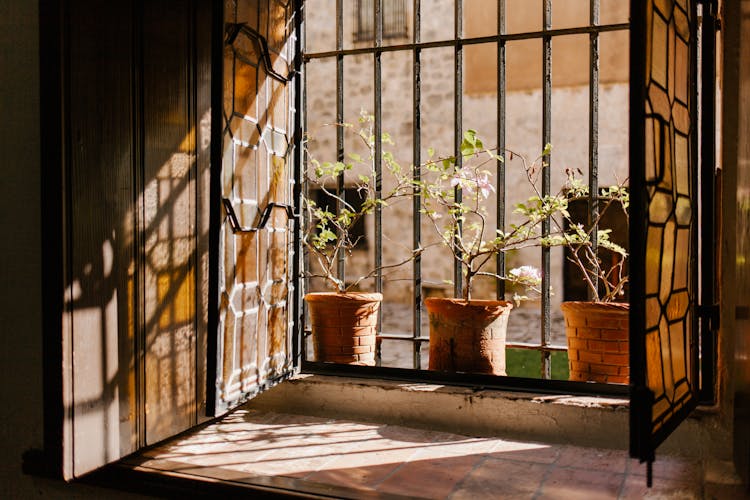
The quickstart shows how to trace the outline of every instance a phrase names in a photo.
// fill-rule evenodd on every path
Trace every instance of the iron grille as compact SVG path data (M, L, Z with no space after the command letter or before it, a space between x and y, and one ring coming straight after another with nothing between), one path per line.
M344 88L344 68L347 61L364 56L372 57L374 97L372 107L375 120L375 168L381 173L382 162L381 117L383 113L383 55L394 52L410 53L413 61L412 96L412 163L418 166L422 161L422 55L424 50L441 48L452 49L454 76L453 85L454 151L458 159L463 135L464 49L470 45L495 44L497 51L497 119L496 142L499 152L506 149L506 46L509 41L538 40L542 46L542 128L539 151L552 140L552 41L560 36L585 35L589 36L589 59L590 63L588 109L589 118L588 153L589 192L595 195L599 190L599 38L602 33L630 30L629 23L600 24L600 0L589 0L589 22L576 27L552 28L552 0L541 0L543 8L542 30L509 33L506 27L506 0L497 0L497 33L489 36L465 37L463 29L463 0L453 0L453 33L444 39L421 41L421 24L426 2L411 0L411 38L408 43L383 45L383 39L396 33L389 28L397 25L403 35L406 24L405 2L382 0L357 0L357 40L370 36L375 42L370 46L345 47L343 36L344 2L337 0L335 20L336 46L334 50L312 52L302 55L305 68L312 62L323 60L335 61L336 103L336 122L343 122L346 103ZM507 343L508 348L536 350L540 353L541 378L551 383L551 356L553 352L568 350L565 346L551 344L550 248L541 248L542 283L540 331L538 341L533 343ZM430 340L422 325L424 284L421 257L417 256L413 264L413 326L411 334L377 332L380 341L412 342L413 369L422 368L421 346ZM505 201L507 189L504 170L498 167L496 179L497 204L496 211L497 229L505 229L509 211ZM374 215L374 264L376 268L382 266L383 250L383 229L379 206ZM412 225L413 248L421 248L420 198L415 195ZM336 139L337 159L342 162L345 156L343 131L339 126ZM542 195L551 195L550 168L545 168L542 175ZM459 297L462 277L460 265L454 263L454 293ZM597 203L589 201L587 220L597 220ZM502 254L497 258L496 269L499 274L505 273L506 263ZM504 282L498 279L496 286L497 298L504 298L506 294ZM383 291L383 274L378 273L374 281L374 291ZM339 263L339 278L346 278L343 258ZM307 89L314 83L306 79L303 102L307 102ZM547 221L542 230L549 235L551 225ZM588 384L593 389L604 392L600 384ZM553 159L550 153L543 160L552 165ZM318 370L338 371L333 366ZM343 193L344 187L342 178L338 189ZM429 15L442 15L430 10ZM307 128L308 112L303 127ZM376 356L380 365L380 349Z

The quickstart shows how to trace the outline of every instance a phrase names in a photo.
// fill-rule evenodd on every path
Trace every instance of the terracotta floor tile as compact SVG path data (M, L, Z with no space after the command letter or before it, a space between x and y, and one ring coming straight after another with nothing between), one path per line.
M648 489L645 476L635 475L629 475L625 480L620 498L623 500L634 500L648 498L689 500L702 498L700 485L696 486L695 483L685 483L671 479L660 478L654 477L652 487Z
M558 460L561 450L561 446L543 444L539 443L529 443L512 441L498 440L490 455L491 457L501 459L535 463L550 464Z
M567 446L561 449L559 458L555 464L559 467L568 467L589 470L603 471L617 473L626 473L629 459L626 451L620 450L613 450Z
M235 470L242 470L246 464L260 461L272 450L247 450L242 449L238 450L217 452L207 451L204 453L182 457L178 460L187 464L208 466L213 467L227 468ZM172 458L169 460L176 460Z
M336 466L328 465L326 469L308 475L304 477L305 480L328 484L333 484L351 488L359 489L374 490L376 485L380 483L400 465L399 463L390 463L378 465L371 465L359 467L345 467L340 463Z
M451 435L427 430L396 426L394 425L384 425L378 429L378 434L384 439L391 440L397 442L402 442L422 444L429 444L451 436Z
M486 455L490 453L495 446L494 440L480 438L454 437L452 441L442 441L438 443L426 444L421 446L414 458L416 460L449 458L450 457L473 455Z
M260 425L265 425L273 421L279 414L274 412L268 412L251 409L241 408L234 411L223 418L217 423L222 425L241 424L254 423Z
M194 433L145 452L142 457L150 458L143 466L163 470L179 471L221 479L241 480L261 476L291 477L317 483L412 497L482 500L486 498L552 498L556 499L641 498L748 498L729 462L704 464L697 460L660 456L654 464L654 488L646 489L644 465L630 459L621 451L514 441L494 438L478 438L406 427L246 410L241 410Z
M249 473L264 475L274 475L299 478L304 478L314 473L323 468L329 463L336 459L338 455L326 455L322 454L317 456L295 457L291 451L287 456L282 450L271 454L255 462L246 464L240 469Z
M653 478L659 478L677 480L685 483L700 484L703 477L703 469L701 461L669 456L657 456L653 464ZM645 477L647 473L647 467L646 463L640 463L635 459L630 459L628 469L629 475Z
M729 485L736 485L741 484L741 480L737 473L733 462L727 461L714 460L708 462L705 467L704 476L704 482Z
M463 479L480 461L482 457L478 455L469 455L448 458L421 460L413 460L404 464L398 468L381 483L377 487L377 491L387 493L416 497L421 497L435 499L446 498L454 489L457 483Z
M599 470L589 470L554 467L544 482L539 498L548 499L584 499L588 500L611 499L617 499L622 487L625 475Z
M475 500L489 498L493 499L514 498L532 498L538 491L549 470L549 466L541 464L525 463L495 459L490 458L485 460L474 469L464 480L459 483L450 498L454 500Z
M704 499L709 500L733 500L750 499L750 490L740 485L730 484L706 483L704 490Z

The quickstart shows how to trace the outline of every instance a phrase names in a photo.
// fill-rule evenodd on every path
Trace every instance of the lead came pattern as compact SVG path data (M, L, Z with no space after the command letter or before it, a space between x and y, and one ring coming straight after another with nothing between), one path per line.
M292 3L279 0L228 0L225 4L225 27L243 24L266 39L272 68L264 66L261 44L244 33L226 39L224 50L224 121L222 174L222 198L229 198L243 228L257 226L262 209L270 202L289 204L291 200L291 163L290 159L292 86L273 78L268 73L288 75L294 41L291 18L293 11ZM228 404L256 391L263 385L287 372L291 365L291 317L289 313L290 224L282 210L274 210L265 229L249 233L233 233L227 220L221 225L220 276L219 381L218 393L221 400Z
M695 294L694 274L696 217L694 172L697 167L694 162L694 127L691 121L694 105L689 97L694 76L690 55L694 4L685 0L652 0L652 7L647 9L646 90L645 116L646 120L646 148L645 175L648 204L648 218L646 240L646 263L645 298L647 386L655 394L652 415L652 432L657 432L670 417L690 401L695 391L694 369L691 365Z

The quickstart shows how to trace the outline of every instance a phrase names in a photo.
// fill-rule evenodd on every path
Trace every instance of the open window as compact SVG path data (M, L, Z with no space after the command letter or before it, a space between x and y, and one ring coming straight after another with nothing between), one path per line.
M711 237L697 238L714 227L708 188L700 202L698 186L713 186L712 78L702 78L702 120L698 122L698 1L633 2L630 18L596 19L598 0L590 0L583 24L557 25L551 21L552 0L541 2L538 31L514 24L504 1L490 3L492 32L462 30L482 14L457 0L440 36L422 28L429 2L405 2L414 29L408 45L386 49L382 44L383 19L374 18L375 38L369 47L320 46L305 54L307 94L301 93L301 8L317 2L212 2L158 1L135 7L119 3L90 5L68 0L64 19L56 12L63 43L49 95L66 95L64 116L51 126L45 157L63 167L45 188L63 198L48 213L60 214L58 237L45 253L45 271L54 270L51 290L62 291L65 297L47 296L45 335L48 443L66 478L73 478L218 415L296 372L304 346L301 289L300 227L294 216L300 197L303 162L301 122L314 104L314 91L335 97L329 121L343 121L346 115L341 93L349 59L359 58L368 72L348 75L346 82L360 83L379 123L404 124L400 116L388 115L390 100L407 95L413 119L405 128L413 159L424 153L420 132L435 122L451 125L442 140L455 149L468 113L461 88L466 82L464 61L492 60L496 94L490 98L499 118L507 115L506 90L525 85L504 71L514 49L531 42L539 52L539 94L547 104L555 95L548 83L555 41L573 37L591 59L588 83L597 78L595 41L631 31L630 182L634 200L631 216L631 346L633 454L652 461L655 448L712 387L713 298L705 284L713 282ZM443 377L422 371L423 379L452 383L567 392L626 393L629 387L570 383L549 378L554 345L549 341L550 322L541 322L535 347L543 379L532 381L519 377ZM412 362L421 368L424 275L417 258L409 272L413 330L407 334L381 332L381 340L409 345ZM420 84L432 72L449 76L448 112L428 118L427 94ZM303 369L373 376L416 377L414 371L308 364ZM553 113L545 104L538 112L541 134L533 139L535 149L550 141ZM405 69L409 85L392 88L383 71L392 65ZM711 53L712 10L703 3L703 49ZM509 122L493 120L498 145L505 145ZM585 102L593 102L598 87L585 84ZM384 249L378 234L367 247L376 254ZM336 135L330 140L334 157L344 155ZM404 239L419 242L421 227L418 223ZM550 315L550 295L540 301L542 313ZM96 20L117 17L119 30ZM45 48L59 42L54 33L47 35ZM539 256L549 274L550 254ZM126 118L101 124L101 116ZM499 207L497 221L504 221L505 207Z

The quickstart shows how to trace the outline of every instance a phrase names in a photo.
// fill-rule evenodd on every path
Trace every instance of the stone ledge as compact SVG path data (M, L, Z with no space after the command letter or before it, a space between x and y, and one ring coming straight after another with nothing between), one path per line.
M607 397L549 395L459 387L434 384L303 374L281 384L252 400L248 405L253 408L297 414L375 422L436 430L474 436L492 436L523 440L627 450L629 442L629 400ZM673 454L700 458L713 457L723 459L732 449L721 438L722 434L717 417L701 412L688 420L659 448L658 453Z

